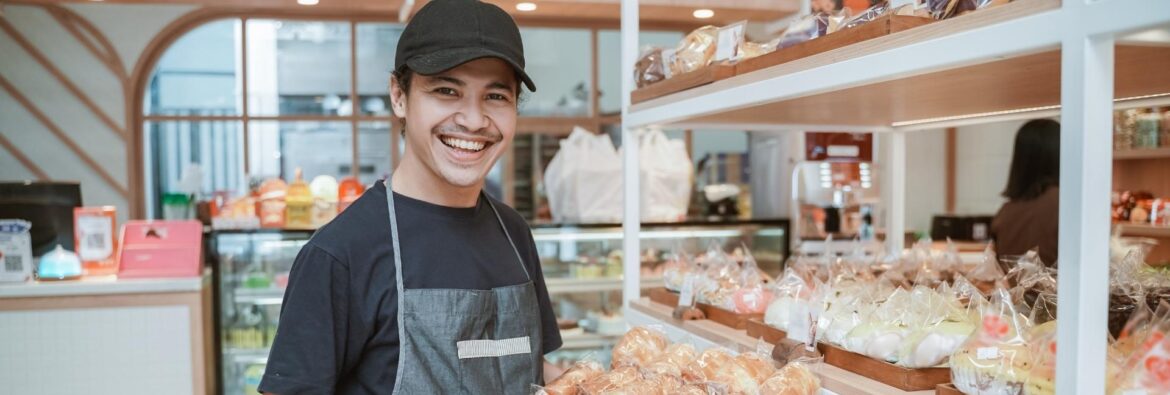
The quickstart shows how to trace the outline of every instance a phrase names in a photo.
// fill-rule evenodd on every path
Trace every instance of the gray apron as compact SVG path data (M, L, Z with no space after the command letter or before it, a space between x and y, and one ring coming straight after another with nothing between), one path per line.
M527 394L532 383L541 383L542 365L540 315L534 286L512 239L490 199L483 197L491 208L516 255L517 262L529 280L522 284L485 290L441 289L404 289L402 257L391 182L386 180L386 188L395 264L398 307L399 356L393 394ZM449 273L456 276L462 273Z

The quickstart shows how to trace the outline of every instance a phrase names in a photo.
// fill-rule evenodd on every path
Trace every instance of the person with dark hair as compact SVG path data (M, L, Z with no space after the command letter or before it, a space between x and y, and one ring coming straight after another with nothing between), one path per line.
M528 224L518 213L484 192L485 177L498 159L508 151L516 132L521 87L536 90L526 71L521 34L513 19L499 7L476 0L432 0L422 7L407 24L398 43L390 89L392 109L404 126L406 152L390 178L373 186L334 220L317 231L295 259L280 313L278 328L259 391L276 394L444 394L451 393L528 394L531 386L561 373L542 356L561 347L562 341L541 269L538 253Z
M1026 123L1017 131L1007 185L1002 194L1008 200L1000 209L992 221L991 234L999 257L1021 255L1034 248L1038 248L1039 256L1046 265L1055 266L1058 257L1057 244L1058 240L1060 157L1060 123L1049 119L1036 119Z

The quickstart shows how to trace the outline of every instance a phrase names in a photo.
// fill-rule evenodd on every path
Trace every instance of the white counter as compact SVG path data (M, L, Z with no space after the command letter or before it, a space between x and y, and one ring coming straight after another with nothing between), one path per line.
M197 292L205 287L209 286L210 276L209 272L200 277L148 279L117 279L112 276L97 278L88 278L79 280L14 283L0 283L0 298L52 297L63 296L130 294L189 292Z
M205 271L202 277L162 279L91 279L76 281L10 284L0 284L0 361L22 361L0 369L1 394L57 394L74 393L112 395L159 393L201 395L215 393L210 271Z

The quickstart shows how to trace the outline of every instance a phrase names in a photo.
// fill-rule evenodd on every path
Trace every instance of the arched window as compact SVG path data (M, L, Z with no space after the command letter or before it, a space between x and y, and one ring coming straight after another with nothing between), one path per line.
M184 34L163 53L151 74L143 97L146 201L148 216L161 218L164 195L193 192L206 196L220 190L236 196L245 193L251 184L270 177L291 179L296 168L301 168L307 181L321 174L338 178L353 175L368 184L390 173L393 122L388 95L389 75L402 25L348 21L315 21L248 18L228 18L208 22ZM202 177L184 179L196 164Z

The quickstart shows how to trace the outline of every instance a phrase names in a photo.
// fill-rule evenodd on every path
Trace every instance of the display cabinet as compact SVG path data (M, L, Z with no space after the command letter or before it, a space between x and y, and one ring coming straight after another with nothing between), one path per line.
M548 356L550 362L564 364L583 358L597 359L604 363L614 342L626 329L626 323L621 314L622 298L622 227L618 224L563 225L559 224L533 224L532 232L540 257L546 283L562 330L563 348ZM780 272L789 250L789 222L785 219L724 222L685 222L665 224L644 224L640 233L642 273L641 287L645 289L663 286L663 264L675 254L684 253L693 256L706 252L712 245L729 252L739 249L749 251L764 271L774 275Z
M266 365L268 355L276 330L285 287L295 257L312 235L312 231L282 230L243 230L239 231L212 231L204 237L208 244L207 260L214 271L216 338L217 348L219 393L230 395L255 394Z

